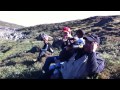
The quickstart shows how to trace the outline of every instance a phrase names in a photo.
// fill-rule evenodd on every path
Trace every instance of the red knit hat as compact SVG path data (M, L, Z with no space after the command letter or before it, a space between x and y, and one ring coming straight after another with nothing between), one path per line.
M63 30L63 32L69 32L70 34L71 30L69 27L64 27Z

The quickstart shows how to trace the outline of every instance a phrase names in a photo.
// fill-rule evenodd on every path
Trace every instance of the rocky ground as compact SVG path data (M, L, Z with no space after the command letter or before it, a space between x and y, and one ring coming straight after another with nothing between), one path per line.
M6 22L0 21L0 39L11 40L15 40L15 41L19 39L24 37L24 35L23 35L19 32L16 31L16 29L19 29L25 27L23 26L22 26L10 23Z

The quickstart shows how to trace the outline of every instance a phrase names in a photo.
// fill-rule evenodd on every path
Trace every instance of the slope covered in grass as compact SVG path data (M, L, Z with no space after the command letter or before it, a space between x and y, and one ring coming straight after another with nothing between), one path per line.
M38 40L39 34L44 32L45 33L53 37L53 38L57 37L61 37L61 31L62 27L67 26L68 26L72 29L73 33L77 30L80 29L84 30L86 33L86 35L90 33L94 33L98 35L101 39L101 45L98 51L100 52L102 57L106 60L106 65L105 69L101 74L99 77L105 79L111 79L120 78L120 34L120 16L94 16L96 17L92 17L82 20L77 20L65 22L61 23L49 24L38 25L30 27L26 27L15 30L18 31L25 35L25 38L20 39L16 41L8 40L1 40L0 43L0 78L29 78L29 79L33 78L37 79L41 77L41 69L44 63L45 58L43 58L43 62L33 62L33 59L36 59L38 55L38 52L32 53L26 51L30 50L32 47L36 46L40 48L43 46L43 41ZM59 54L59 50L55 49L55 51L54 55L58 55Z

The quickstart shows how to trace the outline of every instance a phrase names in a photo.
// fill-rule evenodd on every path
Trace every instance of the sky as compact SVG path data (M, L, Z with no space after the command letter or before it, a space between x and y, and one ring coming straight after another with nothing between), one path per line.
M24 26L32 26L41 24L45 24L56 23L68 21L72 20L83 19L95 16L101 16L116 15L120 15L120 11L0 11L0 21L3 21L16 24Z

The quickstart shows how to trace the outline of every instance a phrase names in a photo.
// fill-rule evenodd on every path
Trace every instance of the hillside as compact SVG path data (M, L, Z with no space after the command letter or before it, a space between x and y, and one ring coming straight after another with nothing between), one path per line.
M101 52L101 56L106 60L106 67L104 71L100 76L100 78L105 79L113 79L120 78L120 34L120 16L94 16L96 17L92 17L82 20L77 20L69 21L61 23L47 24L43 24L29 27L25 27L16 29L16 32L20 32L24 37L20 38L16 41L12 40L1 40L0 43L0 70L1 70L0 74L0 78L26 78L30 79L32 78L37 79L41 77L41 69L44 63L44 59L43 58L43 62L33 62L33 59L36 59L38 55L38 52L33 53L29 52L28 52L31 48L36 46L40 48L42 47L43 43L43 42L38 39L40 33L44 32L49 35L55 38L61 37L61 31L62 27L67 26L68 26L72 29L73 33L77 30L80 29L84 30L86 33L86 35L90 33L94 33L101 37L101 47L99 48L99 52ZM55 51L54 55L58 55L59 54L59 50L57 49L55 49L56 53Z
M20 32L16 32L16 29L19 29L25 27L23 26L11 23L0 21L0 39L11 40L17 40L24 37Z
M0 21L0 28L1 26L4 27L8 27L18 29L19 28L23 28L25 26L15 24L2 21Z

